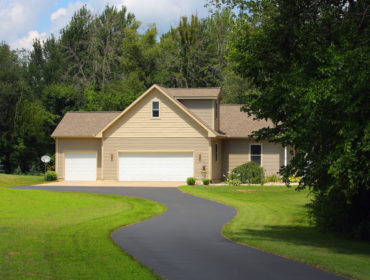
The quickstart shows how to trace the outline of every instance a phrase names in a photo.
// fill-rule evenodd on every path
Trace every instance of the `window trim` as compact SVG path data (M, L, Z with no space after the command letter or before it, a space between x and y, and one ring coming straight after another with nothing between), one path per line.
M157 119L160 118L160 102L158 101L152 101L152 107L151 114L151 118ZM158 109L154 109L154 103L158 103ZM154 116L153 113L156 111L158 111L158 116Z
M218 143L215 143L215 160L217 163L218 159Z
M260 160L261 163L260 164L261 168L263 165L263 147L262 143L250 143L249 146L249 161L252 162L252 156L259 156L256 154L252 154L252 150L251 146L254 145L260 146L261 147Z

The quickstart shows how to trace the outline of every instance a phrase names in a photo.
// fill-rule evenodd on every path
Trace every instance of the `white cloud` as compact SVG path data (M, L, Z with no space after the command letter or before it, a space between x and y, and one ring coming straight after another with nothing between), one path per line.
M66 8L61 8L51 14L50 18L51 24L50 29L50 33L52 33L58 36L61 29L65 27L68 24L74 13L84 5L81 1L78 1L74 2L69 2ZM86 7L90 8L89 6Z
M32 46L34 39L44 40L47 38L48 34L45 32L44 32L40 34L35 30L33 30L29 32L28 35L22 38L15 40L12 44L12 48L16 48L21 49L23 48L28 50L32 48Z
M36 30L40 14L41 14L50 7L52 1L36 0L0 0L0 41L4 41L11 45L12 48L16 48L14 47L15 41L19 45L22 40L29 36L30 30Z
M50 18L51 22L58 20L58 18L63 17L65 17L67 14L67 10L65 8L61 8L59 9L53 13L51 14Z

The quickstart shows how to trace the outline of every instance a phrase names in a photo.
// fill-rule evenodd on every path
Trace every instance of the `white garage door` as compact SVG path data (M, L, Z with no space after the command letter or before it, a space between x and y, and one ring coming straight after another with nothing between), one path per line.
M97 167L96 154L94 153L65 153L65 181L96 181L96 171Z
M119 181L186 181L186 177L192 177L194 172L193 169L193 153L119 153Z

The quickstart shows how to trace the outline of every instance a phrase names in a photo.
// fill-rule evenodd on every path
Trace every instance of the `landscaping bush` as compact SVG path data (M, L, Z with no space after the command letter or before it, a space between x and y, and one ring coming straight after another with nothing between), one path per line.
M231 177L230 179L238 179L243 183L263 184L264 182L264 169L254 162L248 162L237 167L232 170Z
M289 178L289 182L294 183L299 183L301 179L301 177L291 176Z
M267 176L265 180L266 184L268 182L280 182L281 180L276 174L272 174L274 175Z
M239 186L241 185L241 181L240 180L236 178L237 179L230 179L227 181L229 186Z
M202 180L204 186L205 185L209 185L210 181L211 180L206 178Z
M57 180L57 173L54 171L48 171L46 172L44 177L46 181L53 181Z
M186 181L187 183L187 185L195 185L196 179L197 178L192 177L188 177Z

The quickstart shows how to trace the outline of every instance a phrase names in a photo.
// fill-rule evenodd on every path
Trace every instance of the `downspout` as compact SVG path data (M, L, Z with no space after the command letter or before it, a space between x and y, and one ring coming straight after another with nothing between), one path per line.
M285 145L284 150L284 167L288 166L287 165L287 148Z

